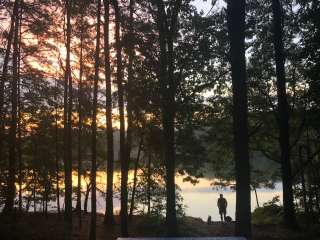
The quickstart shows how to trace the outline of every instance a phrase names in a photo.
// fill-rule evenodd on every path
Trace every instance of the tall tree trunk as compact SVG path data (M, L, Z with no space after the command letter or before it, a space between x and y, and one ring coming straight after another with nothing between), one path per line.
M285 68L284 66L285 62L284 52L283 37L283 27L282 23L283 19L282 8L279 0L272 0L272 6L274 25L274 46L276 67L277 85L278 111L279 130L280 132L279 140L281 153L281 168L283 187L283 199L284 217L284 221L287 227L291 228L295 228L296 224L295 211L294 206L292 184L291 162L290 159L289 126L289 109L287 101L286 89Z
M175 89L173 63L173 43L172 39L168 39L167 43L168 45L168 81L169 89L165 90L165 86L163 89L164 101L162 113L163 117L163 121L164 139L166 139L165 146L166 177L167 201L167 211L166 218L168 226L169 226L168 231L169 236L173 236L177 234L178 230L177 230L176 207L175 184L175 133L174 129L175 111Z
M318 215L320 215L320 200L319 202L320 198L319 199L320 190L319 192L320 188L319 189L320 180L319 171L317 167L314 167L313 170L313 174L315 181L314 183L315 205ZM316 158L315 161L315 166L319 166L319 163Z
M302 191L303 201L303 205L305 213L306 214L308 215L307 198L306 188L305 181L305 176L304 169L302 169L301 174L301 183ZM303 146L300 146L299 149L299 157L300 165L303 166L303 153L302 155Z
M250 238L251 234L251 228L250 183L249 149L248 122L247 90L246 75L245 48L245 0L239 0L237 1L229 0L227 9L228 31L229 31L230 45L232 79L233 97L233 118L234 140L234 154L236 177L236 221L235 232L237 236L242 236Z
M49 190L46 191L46 195L45 198L46 196L45 201L45 213L47 219L48 217L48 199L49 191L48 193Z
M18 144L17 148L18 154L18 159L19 171L18 175L19 191L19 199L18 204L20 214L22 211L22 185L23 175L22 170L23 166L22 159L22 148L21 129L22 119L21 114L22 110L21 99L21 80L20 75L21 45L22 32L21 30L22 12L22 8L20 8L19 19L19 37L18 58L18 94L17 99L18 103Z
M13 66L13 72L11 80L11 117L9 135L9 174L7 188L7 193L5 203L4 212L12 212L14 207L14 200L16 191L15 186L16 161L16 148L17 143L16 139L17 127L17 95L18 73L18 62L19 48L18 50L19 44L19 11L17 11L17 15L15 16L14 25L14 31L13 54L13 58L12 62ZM20 7L20 0L18 4L18 10Z
M59 150L58 143L58 101L58 84L56 79L55 81L55 95L54 99L55 103L55 142L55 158L56 176L56 189L57 207L58 214L60 217L60 188L59 183L60 179L59 174L60 169L59 166L59 153L58 148Z
M168 231L168 236L175 236L177 233L176 205L175 192L175 144L174 121L174 100L172 95L170 94L165 101L163 109L163 123L164 139L166 139L165 144L165 154L166 176L166 182L167 200L166 215L166 219Z
M42 207L42 213L44 216L45 210L45 189L42 195L41 203Z
M25 211L28 212L29 212L30 206L31 196L29 195L28 194L26 202L26 206Z
M66 66L64 84L65 89L64 92L64 160L65 182L65 223L65 230L66 238L69 239L71 238L72 226L72 158L71 127L72 103L72 81L71 77L70 56L71 30L71 0L66 0L66 16L67 20L66 35Z
M34 174L33 178L34 182L33 183L33 199L34 209L34 213L36 213L36 183L35 172L33 172L33 176ZM34 168L33 171L35 171Z
M314 212L313 201L313 194L314 196L312 182L312 178L310 175L309 179L308 190L308 207L310 215L311 216L313 216Z
M308 186L309 198L308 207L310 214L310 216L313 216L314 214L313 199L314 191L314 187L312 185L314 182L314 178L313 171L311 170L308 177ZM306 148L307 152L307 158L309 162L310 160L310 165L313 166L313 162L311 156L310 158L311 153L310 146L308 130L307 128L307 144Z
M82 87L83 69L83 12L81 12L81 20L80 41L80 56L79 63L80 67L79 74L79 79L78 100L78 114L79 118L78 127L78 166L77 193L77 203L76 208L78 212L79 222L79 227L83 226L82 225L81 206L81 185L82 163L82 121L83 123L82 116L82 97L83 91Z
M121 231L121 237L128 237L128 214L127 210L128 196L127 188L128 176L128 168L126 152L125 133L124 103L123 77L122 72L123 68L122 63L122 58L121 54L122 50L122 44L120 38L120 24L121 20L120 11L117 0L113 0L113 4L115 13L115 44L116 48L117 68L117 74L118 100L120 120L120 154L121 176L121 209L120 213Z
M88 206L87 208L88 204L88 201L89 195L91 188L91 183L89 183L88 185L87 183L87 188L86 190L84 202L84 212L87 213L88 211Z
M18 95L18 117L18 148L17 146L18 154L18 159L19 171L18 176L19 194L19 198L18 202L19 210L20 214L22 211L22 186L23 174L22 170L23 166L22 159L22 150L21 127L21 120L22 120L21 116L21 112L20 93L20 82L19 80Z
M97 31L96 39L95 62L94 88L93 91L93 103L92 126L91 124L92 132L92 157L91 180L91 213L90 236L90 240L96 240L96 172L97 168L96 159L97 155L96 148L96 144L97 122L96 124L97 118L97 101L99 76L100 58L99 60L100 54L100 29L101 21L100 17L101 7L101 0L98 0L97 5L97 20L96 33Z
M47 219L48 215L48 201L49 189L49 185L48 172L46 169L45 181L44 196L44 213Z
M316 181L315 186L315 205L319 216L320 212L320 204L319 199L320 201L319 196L319 185Z
M11 17L11 21L9 33L7 39L7 44L5 54L3 61L3 66L2 73L0 81L0 162L2 162L3 152L2 153L3 148L4 128L4 115L3 111L4 111L3 107L4 103L4 91L5 83L7 79L8 75L8 68L9 60L11 49L12 41L14 36L14 32L15 16L18 16L19 8L19 0L15 0L13 10Z
M149 148L148 160L147 169L148 169L147 184L147 212L149 216L151 212L151 153Z
M138 149L138 151L134 167L134 170L133 185L131 199L129 215L130 219L131 218L133 214L135 203L135 197L137 181L137 173L139 165L139 161L142 147L143 141L143 135L141 135L140 141Z
M178 228L176 215L175 180L175 131L174 133L175 125L174 121L175 119L175 102L176 82L174 78L174 53L173 46L174 36L176 35L178 18L178 14L180 10L181 2L180 0L175 1L171 12L170 10L171 15L167 16L163 0L158 0L157 3L158 13L157 18L157 22L159 34L160 54L160 71L159 75L162 99L162 123L165 143L164 144L164 154L166 170L166 196L167 200L166 211L166 217L167 233L169 237L175 237L178 233ZM168 21L170 18L170 28L168 25Z
M127 103L127 129L126 150L126 156L127 166L129 166L130 161L131 157L132 137L133 122L132 103L132 92L133 70L134 48L133 24L134 18L133 19L134 6L135 2L134 0L130 0L129 5L129 24L128 22L129 27L128 32L129 37L128 52L128 66L127 91L126 97ZM130 209L130 217L131 215L131 207Z
M106 125L107 143L107 178L106 201L105 222L109 224L114 224L113 207L113 168L114 160L113 137L112 114L112 104L111 81L110 55L109 36L109 9L110 5L109 0L103 0L104 6L104 48L105 56L104 60L105 68L106 90L106 121L107 127Z
M257 207L259 208L260 206L258 197L257 190L255 186L253 186L253 188L255 195Z
M33 199L34 209L34 213L36 213L36 185L37 179L35 167L33 167L32 172L33 189L32 190ZM36 162L37 158L37 153L38 153L37 149L37 145L35 142L33 147L34 149L33 156L34 154L34 162Z
M316 157L315 155L315 160L317 168L314 168L316 180L315 188L316 194L315 193L316 199L316 205L318 212L319 217L320 215L320 173L318 169L319 169L319 162L320 164L319 159L320 161L319 156L319 154L318 153ZM317 145L317 143L314 144Z

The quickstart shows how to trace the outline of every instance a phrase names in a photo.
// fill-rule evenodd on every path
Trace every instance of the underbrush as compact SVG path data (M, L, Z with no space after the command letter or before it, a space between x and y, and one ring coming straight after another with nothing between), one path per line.
M252 223L255 224L259 225L272 224L282 224L283 222L283 207L279 205L280 201L279 196L276 196L270 201L266 203L261 207L256 208L252 214Z

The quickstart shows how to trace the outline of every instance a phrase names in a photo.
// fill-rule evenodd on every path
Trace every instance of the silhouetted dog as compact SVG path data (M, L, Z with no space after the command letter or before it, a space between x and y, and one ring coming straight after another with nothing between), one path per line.
M230 216L226 216L225 218L225 222L230 223L232 222L232 218Z

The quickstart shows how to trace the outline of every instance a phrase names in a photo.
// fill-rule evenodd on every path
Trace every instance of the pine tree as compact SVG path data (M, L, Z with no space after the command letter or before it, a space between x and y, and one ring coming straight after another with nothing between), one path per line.
M78 168L77 173L78 171L77 188L77 203L76 207L78 211L79 221L79 225L81 228L82 223L81 208L81 187L82 165L82 145L83 111L82 100L83 92L83 70L84 66L83 61L83 53L84 31L84 8L83 3L80 3L80 37L80 47L79 68L79 73L78 94Z
M114 152L113 136L112 115L112 104L111 81L110 55L109 34L109 11L110 5L109 0L104 0L104 33L104 60L105 70L106 92L106 121L107 127L106 125L107 145L107 174L106 205L105 218L105 222L109 224L114 224L113 207L113 174Z
M16 11L17 11L14 17L13 46L12 67L11 90L11 98L10 96L11 104L11 114L9 134L9 172L6 198L4 210L2 211L12 213L14 206L14 200L16 192L15 184L16 170L16 159L17 141L16 137L17 129L17 111L18 103L17 99L18 91L18 81L19 83L18 75L19 69L18 71L19 47L19 26L20 18L19 20L20 13L19 15L19 10L21 6L21 1L18 1Z
M118 90L118 102L120 122L120 154L121 176L121 194L120 198L121 204L120 216L121 220L121 237L128 237L128 209L127 211L128 197L127 183L128 181L128 168L126 152L125 126L124 105L124 99L123 76L122 49L122 46L120 34L121 22L121 16L119 6L117 0L112 1L115 13L115 37L116 57L116 61L117 71L116 78Z
M159 0L156 1L158 10L157 11L157 21L159 37L160 53L160 72L159 77L162 101L162 121L165 144L164 147L164 154L166 170L166 189L167 193L166 220L168 236L172 237L178 235L178 230L176 214L175 171L175 122L176 105L175 103L176 89L177 83L174 74L175 69L174 62L174 40L177 30L178 15L181 5L181 1L179 0L174 1L173 6L166 11L164 1Z
M4 91L5 83L8 79L8 65L9 63L11 50L12 42L14 35L14 29L15 19L18 14L19 10L19 0L15 0L11 16L10 23L10 29L8 35L6 44L7 44L3 61L2 72L0 80L0 162L2 162L3 152L3 148L4 128L4 115L3 110L4 106Z
M93 102L92 125L91 124L92 131L92 157L91 180L91 186L92 184L91 193L91 212L90 235L90 240L95 240L96 238L96 181L96 177L97 165L96 161L97 155L97 149L96 151L97 145L97 108L98 88L99 78L100 56L100 29L101 21L100 17L101 11L101 0L98 0L97 5L97 27L95 57L95 66L94 64L95 70L94 78L93 97Z
M234 155L236 179L236 224L235 229L237 236L251 237L251 231L250 180L249 151L248 120L247 90L246 75L245 44L245 0L241 0L237 1L229 0L227 10L227 17L230 42L231 73L232 79L233 101L233 120L234 142Z
M296 223L294 205L293 198L292 181L290 154L289 131L289 110L286 93L286 89L285 68L284 66L285 62L283 42L283 28L282 23L283 19L281 6L279 0L272 0L272 5L274 25L274 30L273 34L275 58L276 65L277 87L278 109L279 133L279 140L281 152L281 168L283 187L283 196L284 218L285 223L288 227L292 228L296 228Z
M72 125L71 127L72 120L71 118L72 114L72 81L71 74L70 57L71 31L71 0L65 0L66 19L66 63L64 83L64 160L65 182L65 206L66 238L71 239L72 223L72 142Z

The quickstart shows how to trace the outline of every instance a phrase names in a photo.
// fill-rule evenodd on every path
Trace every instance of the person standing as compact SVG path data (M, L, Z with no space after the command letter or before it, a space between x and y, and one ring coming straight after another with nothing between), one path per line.
M219 209L219 213L221 218L221 220L223 223L226 219L226 213L227 205L227 201L223 196L223 194L220 194L220 197L218 198L217 205Z

